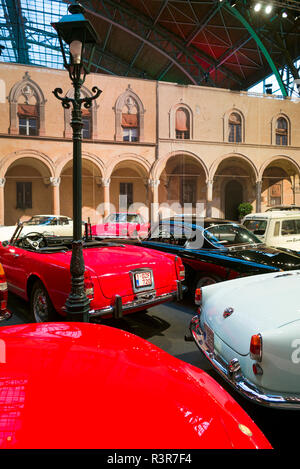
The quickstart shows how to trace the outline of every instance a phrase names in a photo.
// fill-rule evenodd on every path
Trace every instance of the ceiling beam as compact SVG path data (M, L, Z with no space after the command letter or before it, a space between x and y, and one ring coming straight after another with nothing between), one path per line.
M30 64L30 60L28 52L28 46L26 38L23 18L21 5L20 0L2 0L2 4L7 24L6 25L10 32L11 40L16 51L18 56L17 59L18 62L24 64Z
M130 64L127 72L126 75L127 76L131 69L134 64L138 58L144 47L144 43L142 43L137 50ZM169 0L164 0L164 1L159 10L153 22L153 26L155 26L160 17L162 13L165 9L167 5ZM151 29L149 29L146 37L148 40L151 34Z
M93 6L93 2L89 0L83 0L82 4L88 13L105 21L128 33L150 47L157 51L171 62L186 75L191 83L196 85L200 83L205 75L205 71L196 59L192 53L183 46L179 40L174 38L171 34L161 28L154 27L152 22L133 11L124 4L118 4L112 0L99 0L97 6L97 11ZM113 19L106 5L119 9L117 10L122 19L122 23ZM176 58L180 51L184 57L180 62ZM132 28L132 19L135 19L135 29ZM146 37L151 29L152 38ZM162 42L166 45L162 48Z

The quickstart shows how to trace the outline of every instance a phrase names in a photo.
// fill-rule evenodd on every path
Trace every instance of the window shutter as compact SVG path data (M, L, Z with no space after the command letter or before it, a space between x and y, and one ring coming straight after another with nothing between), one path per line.
M32 183L30 182L17 182L16 185L16 192L17 204L16 208L21 209L32 208Z
M32 208L32 183L30 182L25 182L25 208Z
M176 131L180 131L184 132L189 130L188 125L188 118L186 112L182 109L178 109L176 112Z
M25 117L37 118L39 114L38 111L38 106L36 105L22 104L18 104L18 116Z
M138 116L137 114L133 114L123 113L122 116L122 127L129 128L134 128L138 127Z

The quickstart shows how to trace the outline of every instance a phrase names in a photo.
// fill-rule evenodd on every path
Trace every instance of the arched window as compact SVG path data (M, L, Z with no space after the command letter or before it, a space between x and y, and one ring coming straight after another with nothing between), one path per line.
M287 120L283 117L281 117L277 119L276 124L276 128L275 132L276 136L276 145L281 145L285 146L288 145L288 124Z
M232 112L229 117L228 122L228 140L229 142L238 143L242 141L242 122L241 117L238 113L234 112Z
M139 140L139 120L137 103L135 101L131 96L128 96L125 101L122 111L122 120L121 124L123 132L123 141L135 142Z
M115 137L116 141L120 141L135 142L137 141L144 142L144 116L145 110L142 102L138 96L133 91L129 84L128 87L124 93L118 98L114 109L115 111Z
M39 110L37 104L30 104L26 103L18 103L18 110L19 132L20 135L38 135L39 129Z
M17 134L31 136L37 135L41 136L45 135L45 100L42 92L39 86L34 82L31 79L28 72L26 72L22 80L14 85L9 95L10 113L10 127L9 132L12 134Z
M181 107L176 110L175 127L176 139L190 139L190 123L189 114L186 109L185 109Z

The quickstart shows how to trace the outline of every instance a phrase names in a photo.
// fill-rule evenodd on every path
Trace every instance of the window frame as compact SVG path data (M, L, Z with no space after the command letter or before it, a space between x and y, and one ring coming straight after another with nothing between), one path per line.
M35 117L31 117L19 115L19 135L28 136L37 136L38 134L38 119ZM21 127L25 129L25 133L21 133L20 131ZM31 126L30 124L30 120L31 121L35 122L35 126ZM25 125L21 124L22 119L23 120L27 123ZM30 129L34 129L34 133L32 133L31 134Z
M25 209L31 209L32 207L32 182L17 181L16 184L16 208L24 210Z

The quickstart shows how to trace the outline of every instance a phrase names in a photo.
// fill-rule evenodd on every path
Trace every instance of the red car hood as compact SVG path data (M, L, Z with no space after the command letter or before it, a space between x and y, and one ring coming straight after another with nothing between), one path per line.
M270 448L268 442L247 415L223 389L205 373L173 357L140 338L118 329L93 324L73 323L46 323L4 327L0 328L1 353L0 358L0 448L206 448Z

